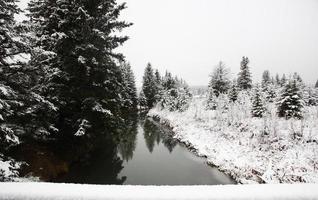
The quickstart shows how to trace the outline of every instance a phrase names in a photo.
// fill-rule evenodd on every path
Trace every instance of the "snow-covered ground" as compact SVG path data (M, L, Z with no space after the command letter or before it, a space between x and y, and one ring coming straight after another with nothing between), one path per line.
M259 200L277 199L300 200L309 200L318 199L318 192L316 184L296 184L292 185L288 184L272 185L231 185L209 186L131 186L101 185L60 184L50 183L0 183L0 199L29 200L27 199L39 200L37 199L46 200L50 199L67 200L76 199L95 200L102 199L123 200L137 199L135 200L154 199L164 200L171 199L179 199L186 200L194 199L198 200L205 199L226 200L235 199L250 200L248 199Z
M318 107L306 107L304 110L304 120L298 120L293 119L287 120L277 117L275 104L268 104L266 108L270 111L265 118L252 118L250 114L251 106L249 103L224 105L226 109L213 110L211 111L205 109L205 98L195 97L192 101L188 110L184 112L170 112L157 107L151 110L148 115L160 119L160 122L171 127L175 133L174 137L193 148L199 156L206 156L209 163L215 165L241 183L294 183L299 182L314 183L318 183ZM223 102L218 102L220 106Z

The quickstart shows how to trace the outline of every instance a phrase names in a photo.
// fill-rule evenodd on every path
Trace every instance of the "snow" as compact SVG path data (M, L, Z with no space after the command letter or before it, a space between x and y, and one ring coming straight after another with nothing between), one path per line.
M245 96L239 96L244 103L228 104L228 109L206 110L206 98L194 98L192 101L188 110L184 112L171 112L167 110L163 110L158 106L150 111L147 115L159 119L161 123L171 127L175 134L174 137L192 148L198 155L207 157L207 161L220 169L230 175L240 183L295 183L299 182L314 183L318 183L318 107L304 107L304 120L277 118L276 113L277 109L275 105L270 103L266 104L268 112L264 118L252 118L250 101Z
M291 185L287 184L271 185L267 184L263 185L230 185L208 186L130 186L108 185L91 185L69 184L43 183L0 183L0 199L7 199L24 200L31 199L35 200L39 199L43 200L52 199L66 200L77 199L93 200L103 199L122 200L139 199L137 200L148 199L170 200L177 199L197 199L195 200L208 199L225 200L238 199L247 200L251 199L255 200L262 199L286 199L290 200L297 199L301 200L312 199L318 199L318 185L314 184L295 184Z

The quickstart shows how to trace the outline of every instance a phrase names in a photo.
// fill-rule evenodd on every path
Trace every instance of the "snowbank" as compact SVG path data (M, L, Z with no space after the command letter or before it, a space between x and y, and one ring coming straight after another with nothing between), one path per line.
M314 183L318 183L318 107L310 107L305 108L303 120L287 120L276 117L275 105L268 105L268 109L272 112L264 118L254 118L250 117L250 107L248 104L240 105L225 105L228 109L209 111L205 109L205 98L194 98L188 110L184 112L170 112L166 110L162 110L158 107L151 110L148 115L159 119L161 123L165 124L171 127L175 133L174 137L194 149L198 155L206 156L209 163L215 165L241 183L294 183L299 182Z
M318 185L312 184L299 184L289 185L285 184L275 185L233 185L211 186L131 186L99 185L62 184L50 183L0 183L0 199L6 199L25 200L29 199L38 200L38 199L45 200L51 199L68 200L75 199L96 200L101 199L124 200L136 199L140 200L145 199L158 199L162 200L173 199L179 199L186 200L194 199L198 200L203 199L227 200L234 199L242 199L247 200L251 199L256 200L262 199L266 200L273 199L286 199L291 200L295 199L299 200L314 199L318 199Z

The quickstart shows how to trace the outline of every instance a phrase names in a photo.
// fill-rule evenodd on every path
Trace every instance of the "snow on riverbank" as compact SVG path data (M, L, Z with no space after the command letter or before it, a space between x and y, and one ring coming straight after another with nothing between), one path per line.
M225 200L235 199L250 200L248 199L259 200L271 199L306 200L318 199L318 192L316 184L295 184L291 185L285 184L275 185L231 185L209 186L136 186L102 185L61 184L51 183L0 183L0 199L10 200L8 199L20 200L31 199L36 200L40 199L42 200L55 199L64 200L79 199L92 200L105 199L120 200L124 199L127 200L134 199L138 200L151 199L161 200L194 199L198 200L205 199Z
M264 119L254 118L250 118L250 105L246 104L242 104L229 105L228 109L209 111L205 109L205 98L194 98L188 110L184 112L170 112L166 110L162 110L158 107L151 109L148 115L160 119L160 122L171 127L175 133L174 137L194 148L199 155L206 156L208 161L220 169L233 176L233 178L242 183L255 183L259 182L274 183L293 183L297 182L318 183L318 107L310 107L305 108L304 120L287 120L276 117L275 105L268 105L268 108L271 112Z

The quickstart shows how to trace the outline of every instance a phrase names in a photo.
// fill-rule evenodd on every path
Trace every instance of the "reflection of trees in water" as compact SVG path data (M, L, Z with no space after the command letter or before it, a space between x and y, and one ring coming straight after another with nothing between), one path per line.
M161 126L157 124L151 120L147 119L144 122L143 129L144 127L144 137L149 151L152 152L153 152L154 146L156 141L158 145L159 144L161 139L164 146L170 151L168 152L172 152L174 148L177 144L177 141L170 136L169 131L170 130L165 130L162 128L159 127Z
M85 153L78 161L72 162L67 173L59 177L55 181L60 182L77 183L100 184L121 184L125 181L126 177L118 178L118 175L123 168L122 164L122 160L118 157L116 145L111 141L101 140L99 144L89 152Z
M137 117L134 117L136 118L126 120L125 126L124 129L123 136L120 141L118 146L118 150L122 158L127 161L131 160L133 156L133 153L136 147L136 137L138 132L137 127Z

